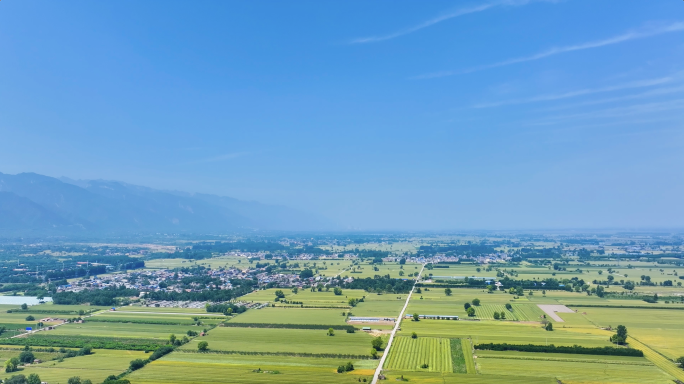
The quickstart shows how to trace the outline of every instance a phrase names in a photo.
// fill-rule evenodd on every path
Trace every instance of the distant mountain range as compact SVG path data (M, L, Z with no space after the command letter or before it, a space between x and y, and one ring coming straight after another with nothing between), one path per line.
M58 179L33 173L24 173L13 175L0 173L0 233L54 232L59 233L116 233L165 232L212 233L247 229L270 230L308 230L331 229L332 225L324 218L287 207L244 201L232 198L213 195L159 190L115 181Z

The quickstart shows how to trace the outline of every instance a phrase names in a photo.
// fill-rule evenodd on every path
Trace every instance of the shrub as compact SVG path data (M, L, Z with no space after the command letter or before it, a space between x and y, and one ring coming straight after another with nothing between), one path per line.
M153 353L149 358L150 361L153 361L164 356L165 355L173 351L173 347L169 346L163 346L154 351Z
M643 357L643 351L631 348L599 347L583 347L578 345L570 346L556 346L552 344L548 345L535 345L531 344L525 345L521 345L502 343L503 344L487 343L475 345L475 349L482 350L505 351L533 352L550 353L580 354L595 355L629 356L638 357Z
M479 306L480 304L480 300L476 298L472 300L472 304L475 306Z
M337 369L337 372L340 373L352 371L354 370L354 367L352 363L350 362L348 362L348 363L344 365L340 365Z
M144 367L146 365L146 361L142 359L135 359L130 362L130 370L133 371L137 370Z
M207 351L208 349L208 342L204 341L202 341L198 343L198 350L201 351Z
M417 339L417 337L418 337L416 332L412 332L411 338L412 337L413 339Z

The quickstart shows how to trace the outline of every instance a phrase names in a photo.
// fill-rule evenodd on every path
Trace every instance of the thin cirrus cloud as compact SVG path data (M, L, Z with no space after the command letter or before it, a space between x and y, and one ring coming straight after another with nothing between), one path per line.
M650 87L670 83L676 79L673 77L658 78L638 81L617 85L598 88L582 89L556 94L546 94L527 98L513 99L487 103L476 104L471 108L488 108L509 105L532 103L537 102L552 101L576 97L595 94L631 89Z
M413 26L396 32L384 35L364 37L355 39L348 42L350 44L360 44L375 43L393 39L402 36L407 35L447 20L469 14L485 11L492 8L500 6L522 6L535 1L535 0L501 0L503 1L498 1L486 3L480 5L458 9L452 12L436 17ZM536 0L537 1L555 2L555 0Z
M428 79L470 73L493 68L506 66L514 64L533 61L564 53L602 47L637 39L645 38L668 33L676 32L684 30L684 22L677 22L671 24L639 31L633 31L609 38L595 41L560 47L551 48L533 55L509 59L493 64L485 65L463 70L435 72L421 75L414 77L414 79Z

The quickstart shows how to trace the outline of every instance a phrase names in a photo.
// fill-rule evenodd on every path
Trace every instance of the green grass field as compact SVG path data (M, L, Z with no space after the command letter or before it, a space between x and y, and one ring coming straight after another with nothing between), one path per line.
M659 352L672 359L684 356L684 335L681 330L684 326L684 311L678 310L664 310L652 309L644 310L609 308L580 308L587 314L586 318L602 327L610 326L615 327L619 324L625 325L628 329L630 335Z

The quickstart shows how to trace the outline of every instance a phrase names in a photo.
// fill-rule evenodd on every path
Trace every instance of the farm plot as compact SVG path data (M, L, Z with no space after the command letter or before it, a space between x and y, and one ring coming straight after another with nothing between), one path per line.
M512 313L518 321L539 321L544 312L536 305L532 304L512 304Z
M282 308L276 307L274 308L267 308L250 310L233 318L229 323L262 323L285 324L311 324L334 325L345 325L346 316L342 315L348 311L333 309L318 309L296 308Z
M338 308L336 307L345 308L349 306L348 301L351 298L361 298L370 294L362 290L343 290L341 295L335 295L333 291L310 292L310 290L300 290L296 293L286 289L280 289L285 296L284 300L290 301L301 302L303 306L325 307ZM278 289L267 289L253 292L238 298L242 301L268 302L277 305L285 305L275 301L275 293ZM299 307L300 303L295 305Z
M671 377L653 365L615 364L610 364L590 362L582 362L570 360L566 361L557 361L511 359L490 357L478 356L477 362L483 374L507 374L517 376L530 376L556 378L564 383L607 383L636 384L659 384L672 383Z
M183 335L189 330L197 331L202 329L196 326L165 325L151 324L118 323L96 322L87 322L82 324L72 323L57 327L53 330L44 333L48 335L73 336L86 336L101 337L124 338L163 339L168 339L170 334Z
M392 382L401 381L402 377L411 383L422 384L460 384L464 383L473 384L490 384L494 383L517 384L557 384L557 381L551 378L524 376L500 375L485 375L481 374L475 375L467 375L455 373L423 372L385 371L384 373L387 378L387 383Z
M216 358L212 361L198 362L170 361L165 358L150 363L144 368L134 372L125 378L136 384L169 384L169 378L173 378L173 384L221 383L232 384L271 384L275 382L282 384L316 383L325 384L345 384L358 383L361 378L366 379L368 383L373 377L373 369L359 369L343 374L336 373L336 367L326 366L285 366L274 363L266 364L260 363L228 364Z
M465 358L466 354L462 345L463 341L460 339L450 339L452 358L453 373L467 373L467 368Z
M418 321L404 321L399 336L411 335L411 332L416 332L419 336L432 337L461 338L471 337L476 344L484 342L518 344L550 344L571 346L575 344L588 347L597 346L610 346L609 335L604 331L581 328L554 328L554 332L548 332L536 324L532 324L507 321L456 321L434 320L422 320Z
M172 314L172 315L160 313L135 313L113 312L101 312L86 320L87 322L94 321L102 321L139 323L160 324L170 324L168 325L179 324L190 325L196 322L195 318L205 324L216 324L228 318L218 314L210 313L200 316L194 316L190 314Z
M684 335L681 331L683 322L684 314L682 310L638 309L600 308L581 308L587 313L586 317L594 323L602 327L612 326L614 328L619 324L625 325L628 329L630 336L656 350L672 360L684 355Z
M262 328L243 328L217 327L210 331L207 336L194 339L180 349L197 350L198 341L208 341L210 351L228 351L294 353L359 355L368 356L371 346L372 336L364 332L348 333L341 331L335 332L335 336L327 336L327 330L284 329Z
M140 358L144 359L149 356L143 352L108 350L94 350L93 355L82 356L64 359L62 362L56 361L49 361L39 364L35 364L25 368L18 373L27 376L33 373L38 374L43 382L56 383L66 383L69 377L80 376L82 380L89 379L94 382L102 382L108 375L118 375L127 369L131 360ZM6 378L12 374L6 374Z
M483 319L487 319L489 320L494 319L494 313L504 313L507 320L517 320L516 313L514 312L508 311L504 305L496 304L484 304L486 305L475 306L475 318Z
M387 360L386 365L387 369L394 370L419 371L421 370L433 372L453 372L453 367L451 357L451 344L449 339L439 338L422 338L413 339L409 337L397 337L394 342L393 347ZM423 368L424 363L428 366Z

